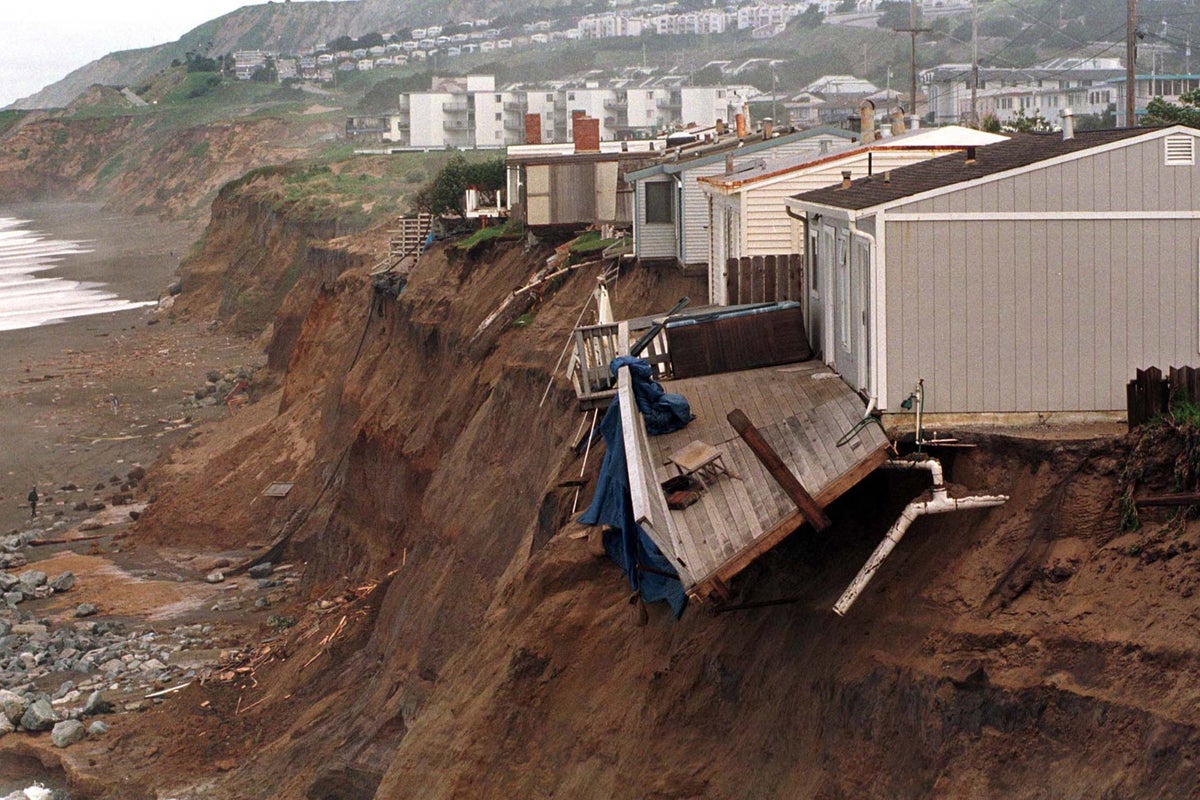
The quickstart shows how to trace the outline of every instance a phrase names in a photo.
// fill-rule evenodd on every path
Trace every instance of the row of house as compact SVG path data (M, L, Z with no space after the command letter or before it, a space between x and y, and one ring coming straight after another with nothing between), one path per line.
M925 413L1004 419L1021 415L1123 412L1126 382L1139 367L1193 364L1200 355L1200 131L1186 126L1076 131L1069 111L1059 133L998 135L950 125L883 136L869 124L862 139L840 129L764 132L739 139L713 130L684 145L663 142L656 151L510 152L508 189L516 214L532 225L625 224L633 228L634 253L642 263L672 263L707 272L711 304L745 303L763 264L794 265L805 334L817 355L878 410L897 414L920 382Z
M1076 115L1115 113L1118 125L1125 125L1126 70L1119 58L1057 58L1028 68L980 68L973 107L980 118L992 116L1002 124L1009 124L1019 115L1029 118L1039 115L1048 120L1055 120L1062 109L1071 108ZM972 70L970 64L943 64L922 71L919 75L935 125L970 121L972 114ZM1200 88L1200 74L1139 74L1135 76L1135 112L1139 117L1145 114L1148 102L1156 96L1175 103L1182 94Z
M751 30L758 39L782 32L788 21L799 15L812 3L759 3L745 6L707 9L677 13L638 13L630 11L613 11L585 16L579 19L576 28L580 38L600 38L637 37L645 34L668 35L696 35L719 34L735 30ZM815 4L827 11L836 5L836 0L825 0Z
M601 84L597 81L548 87L496 87L494 75L471 75L459 78L435 77L429 91L401 93L396 114L349 119L347 126L348 136L380 143L393 149L496 148L525 143L571 142L573 133L572 119L580 113L598 121L600 140L649 139L660 131L684 125L713 126L719 120L731 120L742 111L750 95L750 87L697 87L685 85L682 78L657 78Z

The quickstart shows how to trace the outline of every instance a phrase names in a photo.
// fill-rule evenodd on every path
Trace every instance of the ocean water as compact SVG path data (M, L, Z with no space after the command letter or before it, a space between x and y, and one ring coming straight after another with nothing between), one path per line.
M92 252L89 242L58 240L35 229L30 221L9 217L0 217L0 331L28 328L52 324L76 317L127 310L154 304L154 301L129 301L106 289L102 283L80 281L45 275L72 257Z

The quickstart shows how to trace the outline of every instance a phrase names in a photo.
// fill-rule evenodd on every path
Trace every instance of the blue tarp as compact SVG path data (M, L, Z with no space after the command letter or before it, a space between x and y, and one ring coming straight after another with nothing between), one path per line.
M594 497L589 507L580 517L581 524L608 526L603 536L606 552L626 573L631 586L646 602L667 601L677 618L683 613L687 599L674 567L635 521L633 515L619 403L615 398L600 425L606 448ZM609 365L614 375L622 365L630 365L636 402L646 419L648 433L652 414L658 434L683 428L693 417L683 396L664 393L660 385L651 380L651 370L646 360L620 356ZM639 570L639 565L653 571Z
M644 359L629 356L621 356L610 362L610 371L615 379L620 368L624 366L629 367L635 401L644 418L648 434L652 436L665 434L684 428L693 419L688 402L682 395L665 393L661 384L652 379L652 370L648 362Z

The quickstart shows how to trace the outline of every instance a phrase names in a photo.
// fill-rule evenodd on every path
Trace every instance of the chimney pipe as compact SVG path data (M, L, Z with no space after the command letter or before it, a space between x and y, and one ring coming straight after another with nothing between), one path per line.
M893 135L900 135L906 132L906 128L903 109L892 112L892 131Z
M766 140L772 138L773 128L773 119L769 117L763 119L763 139Z
M725 155L725 168L726 174L731 174L734 170L734 157L732 153Z
M883 172L883 179L885 184L890 184L890 170Z
M842 181L841 188L846 189L850 187L851 183L851 174L852 174L850 170L841 170Z
M869 177L873 175L873 151L868 151L868 163L867 176Z
M1073 116L1073 111L1070 107L1066 107L1060 112L1063 120L1062 129L1062 136L1063 140L1073 139L1075 135Z
M715 123L715 131L717 136L719 137L725 134L725 123L723 119L717 119Z
M737 138L744 139L747 133L746 124L746 119L744 114L738 113L735 117Z

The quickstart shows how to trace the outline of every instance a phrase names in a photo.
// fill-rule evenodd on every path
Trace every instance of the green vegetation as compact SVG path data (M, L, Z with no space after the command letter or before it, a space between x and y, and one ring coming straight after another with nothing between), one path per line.
M462 217L465 191L468 187L490 190L501 189L505 184L505 170L503 157L492 157L487 160L473 163L460 153L454 153L442 167L434 178L419 190L414 199L414 205L418 210L435 214L453 214Z
M20 110L0 110L0 135L6 132L20 121L25 116L27 112Z
M584 233L574 240L569 246L569 251L572 255L574 261L581 261L602 251L606 248L621 241L620 237L607 239L601 237L600 231L592 230Z
M258 168L223 186L219 193L224 196L244 188L260 193L297 220L336 220L340 231L361 229L387 218L410 210L408 199L413 197L422 186L409 180L415 174L439 173L450 161L464 162L469 173L484 155L476 153L463 154L413 152L382 156L355 156L346 154L342 148L336 148L320 158L283 165Z
M1167 102L1160 97L1153 98L1147 105L1147 116L1143 118L1143 124L1150 125L1159 125L1182 124L1200 128L1200 89L1180 95L1180 102L1176 104Z
M495 225L480 229L456 244L457 249L473 253L484 247L491 242L503 240L513 240L520 239L524 232L523 226L515 220L508 220L502 225Z

